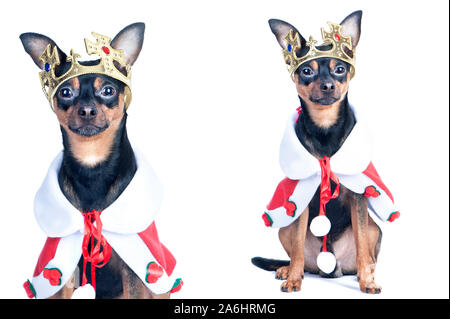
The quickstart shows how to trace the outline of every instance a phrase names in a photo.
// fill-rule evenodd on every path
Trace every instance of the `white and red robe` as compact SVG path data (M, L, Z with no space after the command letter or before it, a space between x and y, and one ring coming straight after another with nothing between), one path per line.
M183 283L175 273L176 260L166 247L159 240L154 220L162 200L162 187L153 170L140 153L134 150L137 166L137 170L132 180L120 196L108 207L100 213L95 211L86 214L79 211L69 202L60 189L58 181L58 174L63 156L62 152L54 159L42 184L35 197L34 211L37 222L48 238L40 255L31 281L25 282L24 287L29 297L47 298L58 292L72 276L82 255L96 259L99 265L108 261L111 247L153 293L158 294L179 291ZM91 275L95 289L95 266L91 264L91 269L84 269L83 278L85 282L85 271L92 271ZM90 252L87 247L94 237L103 246L91 245ZM97 263L92 259L92 264Z
M309 204L318 188L321 187L321 206L325 205L329 200L338 194L331 194L330 179L337 184L341 184L354 193L363 194L368 198L369 212L374 213L377 218L383 221L392 221L399 217L399 213L394 206L394 198L379 176L371 160L371 150L368 136L354 109L352 108L357 121L351 132L339 150L332 156L319 159L310 154L301 143L296 135L295 128L301 109L289 118L281 143L279 157L281 169L286 176L278 185L275 192L262 217L266 226L276 228L286 227L295 221L303 212ZM322 207L319 215L326 215L326 208Z

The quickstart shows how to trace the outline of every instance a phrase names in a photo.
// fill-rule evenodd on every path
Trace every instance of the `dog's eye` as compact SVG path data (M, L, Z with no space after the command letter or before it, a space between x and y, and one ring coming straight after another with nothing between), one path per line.
M301 72L303 75L309 77L314 75L314 71L310 68L308 67L306 67L302 69Z
M60 97L64 98L68 99L66 98L71 98L73 95L73 91L72 93L71 89L67 88L62 88L64 89L61 89L59 93Z
M345 73L346 71L345 67L341 66L337 66L334 71L334 73L340 75Z
M106 97L110 97L114 95L115 93L115 89L113 87L109 86L106 86L102 89L101 94Z

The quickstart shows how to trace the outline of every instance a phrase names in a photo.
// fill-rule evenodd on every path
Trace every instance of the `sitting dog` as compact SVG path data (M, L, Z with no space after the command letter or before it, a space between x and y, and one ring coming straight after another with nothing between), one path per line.
M363 124L347 97L349 82L355 73L355 50L360 37L362 11L356 11L348 16L339 24L328 23L330 31L322 30L323 44L319 45L311 36L307 42L296 28L284 21L273 19L269 20L270 27L283 50L283 55L297 90L301 105L289 120L280 148L280 165L286 177L278 186L263 216L266 226L279 228L279 238L291 261L274 260L257 257L252 259L253 264L266 270L276 271L276 278L285 280L280 287L283 292L300 291L304 271L328 277L337 277L348 274L357 274L361 291L368 293L380 293L381 287L375 282L374 273L382 235L381 230L369 214L369 207L383 221L393 221L400 215L393 205L392 195L381 180L371 161Z
M161 187L151 167L137 150L131 146L126 129L127 109L131 100L130 71L142 48L145 28L144 23L136 23L126 27L112 39L92 32L95 42L85 39L86 50L89 55L96 54L100 59L79 62L80 56L72 50L68 56L48 37L34 33L24 33L20 37L25 50L40 69L41 85L59 122L64 150L55 158L41 187L36 195L34 205L35 216L39 225L48 237L35 269L32 282L27 281L24 285L29 297L44 298L70 298L77 287L90 283L96 291L96 298L152 298L167 297L181 288L183 280L172 278L176 261L164 245L160 243L154 221L154 216L161 202Z

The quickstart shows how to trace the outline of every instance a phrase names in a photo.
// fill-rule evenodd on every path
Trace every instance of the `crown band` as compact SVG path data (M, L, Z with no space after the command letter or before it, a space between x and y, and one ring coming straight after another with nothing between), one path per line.
M328 22L330 29L329 33L322 28L321 28L323 43L322 45L332 45L331 49L327 50L321 50L317 49L317 42L311 35L306 44L308 51L305 55L297 58L296 51L302 48L298 33L291 29L285 37L286 47L282 52L290 74L293 81L295 81L294 74L300 65L311 60L323 57L335 58L346 62L350 64L350 78L353 78L355 71L355 58L354 49L352 46L351 37L342 35L341 30L342 26L334 23Z
M57 77L55 73L56 66L60 65L60 61L57 46L52 47L49 43L39 59L43 62L43 69L39 74L42 88L48 100L53 111L55 111L53 103L54 95L61 84L68 80L81 75L90 74L103 74L118 80L125 84L124 97L125 109L127 109L131 101L131 72L129 63L126 66L126 76L115 66L114 61L123 66L125 65L125 59L123 51L112 48L110 44L111 38L92 32L96 42L94 43L87 39L85 41L86 52L90 55L95 54L100 56L100 60L98 64L94 65L83 65L78 62L80 55L71 50L69 56L67 56L66 61L71 63L69 70L62 75Z

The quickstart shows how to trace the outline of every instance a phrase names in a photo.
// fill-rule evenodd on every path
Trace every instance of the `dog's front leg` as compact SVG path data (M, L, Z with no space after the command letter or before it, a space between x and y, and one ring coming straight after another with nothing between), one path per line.
M304 250L307 227L308 224L309 208L307 207L300 217L295 222L289 226L289 234L287 239L288 244L283 246L290 246L288 252L290 259L289 269L287 279L281 286L281 290L284 292L300 291L301 285L304 274L304 266L305 262L304 257Z
M375 264L376 262L370 247L369 240L369 220L367 199L363 196L355 193L351 202L351 219L356 245L356 265L360 288L362 292L371 293L381 293L381 287L375 283Z

